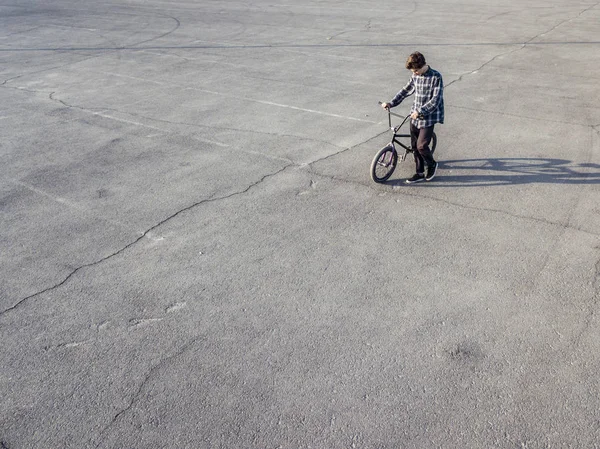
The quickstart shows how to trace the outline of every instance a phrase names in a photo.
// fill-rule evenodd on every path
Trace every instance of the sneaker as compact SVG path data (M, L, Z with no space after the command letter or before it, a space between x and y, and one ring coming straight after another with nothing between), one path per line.
M427 169L427 173L425 177L425 180L428 181L432 180L435 177L437 169L438 163L434 161L434 163L430 166Z
M420 182L425 180L425 178L424 174L418 174L418 173L407 179L405 181L406 184L410 184Z

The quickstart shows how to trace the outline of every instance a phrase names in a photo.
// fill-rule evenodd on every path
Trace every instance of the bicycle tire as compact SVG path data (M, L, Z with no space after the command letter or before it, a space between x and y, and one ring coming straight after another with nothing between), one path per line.
M381 183L385 182L393 173L396 167L398 155L394 147L391 144L384 147L378 151L372 161L370 171L371 177L374 182Z
M433 154L435 150L437 143L437 137L435 133L435 131L432 135L431 146L431 153Z

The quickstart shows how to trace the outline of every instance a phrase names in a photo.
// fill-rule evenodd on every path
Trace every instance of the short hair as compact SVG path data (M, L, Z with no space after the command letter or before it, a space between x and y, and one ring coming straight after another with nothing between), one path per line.
M407 59L406 64L406 68L410 70L418 70L425 66L426 65L426 61L424 55L417 51L417 52L412 53Z

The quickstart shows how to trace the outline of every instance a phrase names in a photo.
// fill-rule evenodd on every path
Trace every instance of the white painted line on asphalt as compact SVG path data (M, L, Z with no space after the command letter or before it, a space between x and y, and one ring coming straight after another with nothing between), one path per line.
M19 180L11 179L9 181L14 184L25 188L35 193L45 197L70 208L86 214L92 214L97 219L111 224L114 226L131 230L131 226L118 221L113 220L98 216L95 212L72 202L62 197L48 193L29 184ZM132 231L138 234L143 234L139 231Z
M288 108L293 110L297 110L311 113L349 120L363 122L367 123L376 124L377 122L369 120L360 119L358 118L341 115L314 110L288 105L271 102L251 99L247 98L247 100L254 101L265 104L279 107Z
M281 161L287 163L293 163L293 161L289 159L281 157L270 155L262 152L243 149L236 147L234 151L239 152L246 154L257 155L268 159ZM232 145L224 144L193 136L190 137L193 139L202 142L211 143L216 145L227 148L232 148Z
M120 118L107 114L91 111L87 109L79 107L74 107L77 109L92 115L98 116L112 120L156 130L161 133L146 135L147 138L155 137L160 135L171 134L171 131L159 128L131 120L128 120ZM237 149L235 150L247 154L257 155L269 159L281 161L288 163L294 163L289 159L275 156L256 151ZM216 141L195 136L191 136L191 138L197 141L217 146L223 148L231 148L231 145ZM178 125L177 123L173 123L174 125ZM152 118L148 119L152 121Z
M373 121L331 113L289 105L246 97L242 97L235 95L195 87L183 86L171 83L167 83L136 77L109 72L100 72L96 71L96 73L102 73L113 76L133 79L136 80L155 84L167 87L177 87L186 90L191 90L203 92L228 98L235 98L239 100L251 101L256 103L279 107L305 112L327 116L336 118L373 124L380 123Z
M187 87L184 89L190 90L194 90L209 93L215 95L226 97L235 98L239 100L243 100L255 102L262 104L279 107L306 112L338 118L343 118L341 119L356 121L374 124L377 124L378 122L351 117L315 110L289 105L272 102L264 100L260 100L252 98L245 97L241 97L236 95L224 94L223 93L199 88L191 87Z
M24 187L29 190L33 192L53 200L56 202L63 204L71 208L73 208L83 212L89 212L89 211L73 203L66 199L59 196L53 195L49 193L35 187L27 183L17 180L11 179L10 181L14 184Z
M199 138L194 136L193 139L200 142L212 144L223 148L229 148L232 146L231 145L215 141L203 138Z
M108 114L98 113L99 112L85 111L93 115L99 116L105 118L110 119L121 122L152 129L159 131L164 134L169 132L162 129L149 125L134 121L130 120L123 119L112 116Z
M135 125L160 131L160 135L169 134L172 132L165 130L138 122L119 118L109 115L82 109L80 109L90 114L117 121ZM258 155L269 159L282 161L288 163L292 162L290 159L274 156L260 152L248 150L238 149L235 150L246 154ZM191 136L191 138L197 141L213 145L224 148L231 148L231 145L208 139ZM145 136L147 137L151 137L159 135L159 134Z
M94 73L100 73L117 77L126 78L130 79L144 82L151 83L163 86L171 86L175 84L161 82L138 77L111 72L94 70Z

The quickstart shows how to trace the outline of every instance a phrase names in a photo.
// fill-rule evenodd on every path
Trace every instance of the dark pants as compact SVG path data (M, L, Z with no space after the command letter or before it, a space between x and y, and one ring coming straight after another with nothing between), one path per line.
M411 147L417 150L413 152L415 161L417 174L424 174L425 167L433 165L434 161L430 148L430 143L432 139L434 127L433 125L429 127L418 129L412 122L410 127L411 137Z

